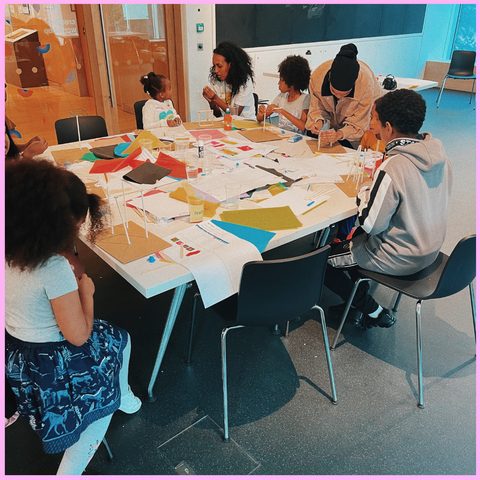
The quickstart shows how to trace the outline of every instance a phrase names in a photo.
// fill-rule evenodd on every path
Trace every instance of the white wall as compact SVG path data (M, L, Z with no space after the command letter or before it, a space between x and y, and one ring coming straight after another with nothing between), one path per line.
M351 42L355 43L359 51L358 58L368 64L376 74L392 74L399 77L422 78L426 60L449 60L450 50L453 39L459 8L459 4L427 4L423 34L404 35L344 40L332 42L323 42L278 46L251 48L245 49L252 58L254 69L255 91L261 98L272 100L278 93L277 79L263 75L264 72L277 72L277 66L287 55L294 54L302 55L309 60L312 71L324 61L335 57L341 45ZM208 109L208 103L202 98L202 89L207 84L212 52L216 45L215 32L215 8L213 4L187 4L184 11L183 33L187 62L185 67L187 72L190 116L187 121L198 120L198 111ZM204 33L196 33L196 23L203 23L205 28ZM198 51L196 45L203 42L203 51ZM310 49L311 55L305 54Z

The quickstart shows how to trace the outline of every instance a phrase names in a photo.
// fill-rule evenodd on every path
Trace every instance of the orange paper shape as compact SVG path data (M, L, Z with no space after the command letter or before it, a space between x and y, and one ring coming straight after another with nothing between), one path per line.
M160 166L171 170L171 172L168 176L175 178L186 179L187 177L186 173L185 164L182 162L162 152L160 152L156 162L155 163Z
M67 162L72 163L77 163L82 162L81 157L85 154L91 151L87 148L62 150L53 151L51 152L54 158L57 165L63 165Z
M131 221L128 224L128 233L131 244L129 246L123 225L114 226L114 234L111 233L111 228L106 229L95 242L97 246L124 264L155 253L172 245L148 231L148 238L146 238L145 229Z
M135 168L139 166L145 162L135 159L141 154L141 149L140 147L131 154L127 158L111 159L100 159L95 161L89 173L93 174L97 174L115 172L120 170L128 166Z

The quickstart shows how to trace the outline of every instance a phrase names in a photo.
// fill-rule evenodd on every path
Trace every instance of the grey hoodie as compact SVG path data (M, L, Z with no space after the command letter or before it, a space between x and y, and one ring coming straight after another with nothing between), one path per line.
M436 258L445 239L452 182L452 167L441 142L437 139L433 139L429 133L424 133L423 139L404 145L394 146L389 152L389 157L378 169L375 173L373 184L362 187L357 197L359 222L366 234L355 237L352 241L351 248L355 260L361 268L392 275L406 275L413 274L431 264Z

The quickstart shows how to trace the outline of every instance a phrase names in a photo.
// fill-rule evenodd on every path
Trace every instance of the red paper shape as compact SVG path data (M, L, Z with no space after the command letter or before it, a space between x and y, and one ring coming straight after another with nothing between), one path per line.
M155 163L158 165L172 170L168 176L181 179L186 179L187 177L186 173L185 164L182 162L160 151L157 161Z
M141 152L141 147L139 147L126 158L115 159L111 160L107 159L100 159L95 161L89 173L96 174L115 172L124 168L127 166L134 168L138 167L145 162L136 159Z

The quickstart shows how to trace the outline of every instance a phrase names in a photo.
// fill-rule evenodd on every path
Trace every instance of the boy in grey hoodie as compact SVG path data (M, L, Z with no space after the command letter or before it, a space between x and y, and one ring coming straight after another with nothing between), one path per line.
M401 89L389 93L375 101L370 126L371 130L380 136L386 147L385 153L388 157L375 173L373 182L363 184L357 196L358 220L360 225L351 241L338 244L337 251L332 251L324 284L346 302L354 285L355 280L359 278L357 267L390 275L408 275L416 273L434 262L445 239L452 182L452 168L441 142L428 133L418 134L425 118L426 104L422 97L414 91ZM367 327L376 326L387 328L395 324L395 319L386 308L381 307L368 293L368 282L361 282L346 320L360 325L365 315ZM330 316L341 317L345 304L329 308Z

